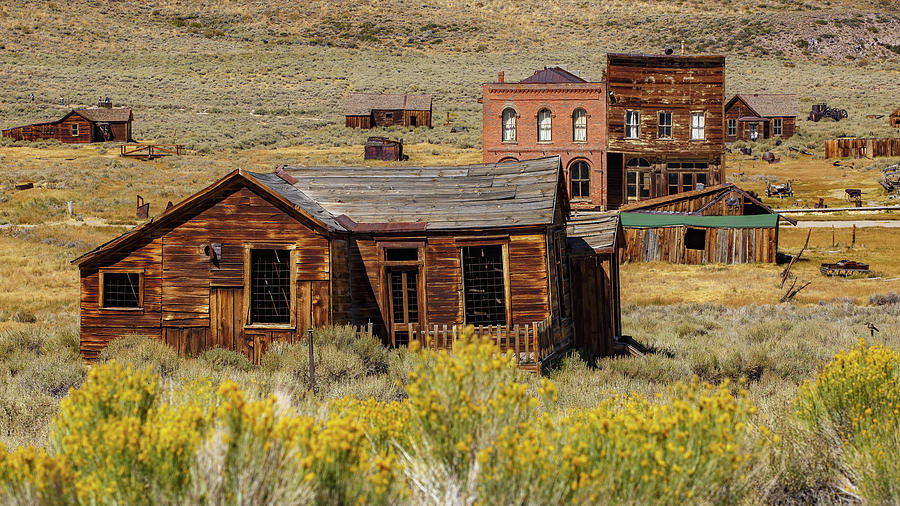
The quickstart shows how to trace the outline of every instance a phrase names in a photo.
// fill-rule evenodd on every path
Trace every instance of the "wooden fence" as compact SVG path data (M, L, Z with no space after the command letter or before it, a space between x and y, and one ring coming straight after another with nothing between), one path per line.
M475 326L475 335L490 336L502 352L512 352L517 358L519 364L537 364L570 343L564 342L562 329L554 328L549 318L544 320L527 324L505 325L483 325ZM436 349L452 349L465 325L424 325L411 322L408 326L410 340L417 340L425 347Z
M183 145L177 144L123 144L120 148L120 156L127 157L133 157L149 159L173 155L182 155Z
M825 155L826 159L835 158L868 158L888 156L900 156L900 138L867 139L851 138L845 139L829 139L825 141Z

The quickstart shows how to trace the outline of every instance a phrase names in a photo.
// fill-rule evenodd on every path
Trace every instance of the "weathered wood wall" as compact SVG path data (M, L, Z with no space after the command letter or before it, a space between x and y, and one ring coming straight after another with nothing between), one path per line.
M701 211L703 216L737 216L744 215L765 214L769 211L761 207L751 200L746 198L743 192L732 190L713 192L664 202L645 209L649 209L655 212L696 213Z
M416 126L432 127L431 121L432 111L418 111L397 109L399 110L373 110L370 115L362 116L345 116L345 127L367 129L377 127L386 127L395 125L408 126L412 125L412 118L415 118Z
M241 188L225 196L214 204L196 212L183 221L122 258L105 264L104 268L142 270L144 274L144 306L139 310L100 309L99 270L84 270L81 277L82 293L82 356L93 359L112 338L129 334L148 335L194 353L217 345L248 354L252 358L259 348L256 342L266 343L274 339L293 339L308 326L322 326L331 322L331 252L328 239L317 234L249 189ZM296 278L295 296L296 306L295 324L292 328L256 329L247 326L244 287L244 247L251 244L260 247L295 248ZM204 247L211 243L222 243L222 257L217 267L204 254ZM345 290L340 296L341 315L347 314Z
M92 124L87 120L76 114L74 114L58 122L40 125L28 125L14 128L3 131L3 136L22 141L31 141L45 139L54 139L64 143L88 143L92 142ZM72 124L78 124L78 136L72 136Z
M621 323L619 301L619 265L617 253L577 256L570 259L575 347L581 349L589 358L610 355L614 337L621 334Z
M622 259L626 262L659 261L682 264L724 263L728 264L749 263L768 263L775 262L777 249L777 227L767 228L722 228L676 226L652 228L625 228L626 247ZM698 228L706 231L705 246L703 250L685 248L685 235L688 228Z
M855 138L851 139L829 139L825 141L825 158L860 158L886 156L900 156L900 138L867 139L863 138Z
M367 129L372 128L372 119L370 115L365 116L345 116L345 126L349 128L358 128Z

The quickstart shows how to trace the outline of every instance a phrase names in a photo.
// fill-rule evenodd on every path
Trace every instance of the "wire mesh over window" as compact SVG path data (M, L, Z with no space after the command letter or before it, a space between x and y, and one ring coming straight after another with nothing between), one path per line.
M471 246L462 248L463 264L463 276L466 318L466 323L477 325L498 325L507 324L505 292L505 283L503 267L502 246L498 245L487 245L485 246Z
M393 311L393 322L396 324L413 323L418 323L417 286L417 273L414 271L391 271L389 274L391 295Z
M290 252L286 250L277 250L261 249L251 251L250 260L251 264L250 279L250 315L251 323L277 324L285 324L290 323Z
M140 273L103 273L103 307L110 308L135 308L140 307Z

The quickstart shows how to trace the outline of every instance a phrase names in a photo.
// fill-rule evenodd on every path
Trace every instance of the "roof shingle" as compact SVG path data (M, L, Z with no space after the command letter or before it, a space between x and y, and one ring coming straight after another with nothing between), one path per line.
M738 94L737 96L755 111L760 117L794 117L798 116L799 104L797 95L793 94Z
M347 98L345 109L345 116L366 116L370 114L372 110L396 110L429 111L432 109L432 95L428 94L387 94L365 93L350 93Z

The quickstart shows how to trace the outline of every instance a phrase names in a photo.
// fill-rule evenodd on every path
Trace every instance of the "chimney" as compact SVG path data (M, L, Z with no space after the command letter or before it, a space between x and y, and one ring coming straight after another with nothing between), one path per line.
M499 83L503 84L505 82L504 77L504 71L500 71L499 73L498 80L499 78Z

